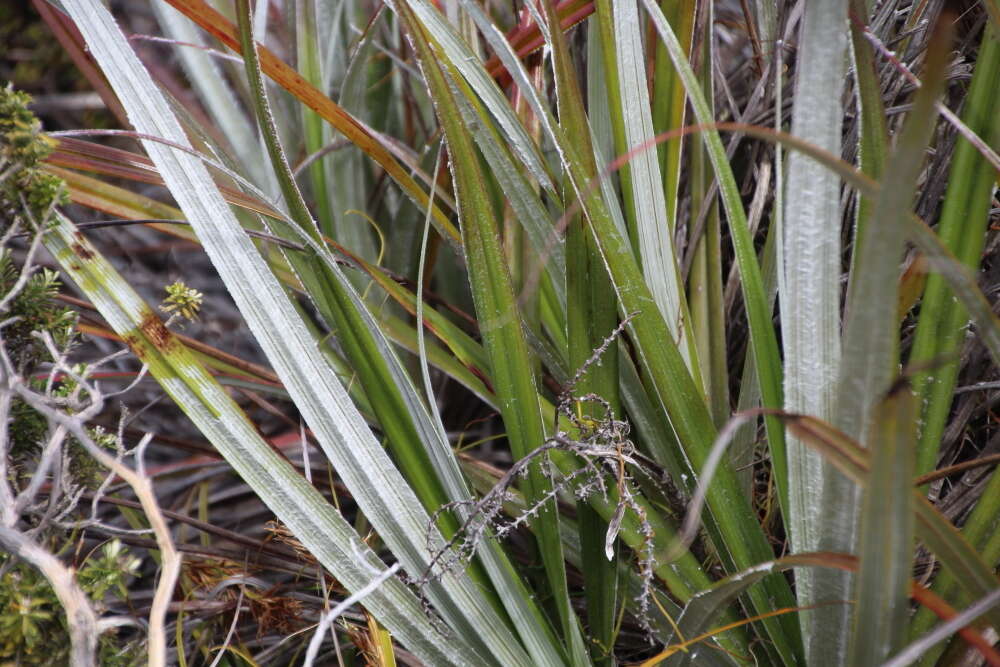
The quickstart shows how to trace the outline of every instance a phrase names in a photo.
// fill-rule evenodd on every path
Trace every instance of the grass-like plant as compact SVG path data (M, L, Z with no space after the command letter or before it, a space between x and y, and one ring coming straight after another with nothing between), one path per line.
M977 280L1000 167L1000 25L994 0L958 16L937 3L743 3L545 0L514 8L466 0L232 2L156 0L151 8L190 86L183 99L164 92L101 1L61 0L66 15L37 1L43 16L85 70L145 156L63 133L47 166L79 204L200 243L309 435L358 509L347 516L268 444L212 372L234 367L177 336L61 212L42 242L176 404L309 553L396 642L382 642L378 660L390 665L397 645L428 665L741 664L808 665L948 664L970 651L997 665L1000 476L992 474L960 528L928 499L926 484L966 470L936 470L969 331L1000 362L1000 325ZM457 449L438 399L474 402L492 416L508 468ZM163 184L177 206L140 195L80 171ZM179 284L165 308L193 315L202 296ZM335 646L324 633L341 606L322 618L306 662ZM273 393L276 383L241 371L241 386ZM931 553L941 570L915 576Z

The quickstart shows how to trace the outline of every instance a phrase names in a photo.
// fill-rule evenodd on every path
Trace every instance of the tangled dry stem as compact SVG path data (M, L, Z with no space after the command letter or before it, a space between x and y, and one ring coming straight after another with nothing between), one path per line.
M651 633L649 610L656 561L653 546L653 530L644 508L636 499L634 473L638 472L657 486L661 485L658 474L637 457L628 422L617 419L609 402L597 394L574 395L574 390L590 367L598 363L605 352L623 333L637 313L630 313L602 342L569 382L558 402L554 434L538 447L512 465L489 491L477 500L458 501L445 504L434 513L428 522L428 549L433 555L425 573L414 582L419 591L434 579L465 567L488 539L502 540L522 527L529 527L533 519L563 496L582 502L598 500L603 507L612 507L605 539L605 554L611 561L614 557L614 547L627 514L632 513L638 542L633 544L642 583L637 601L638 620L647 633ZM551 482L550 488L532 503L505 518L504 505L518 501L517 484L536 462ZM459 529L443 547L436 548L433 539L438 521L445 512L453 512L462 522ZM577 467L567 472L560 472L551 457L554 451L573 456ZM589 404L598 409L585 411L583 407ZM585 412L598 413L597 417L585 416Z

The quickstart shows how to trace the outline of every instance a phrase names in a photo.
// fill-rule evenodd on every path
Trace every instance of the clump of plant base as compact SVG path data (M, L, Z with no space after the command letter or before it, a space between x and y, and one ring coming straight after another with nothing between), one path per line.
M193 0L113 16L92 0L61 1L84 41L62 40L73 60L97 62L105 116L134 129L87 137L101 122L58 106L71 88L34 62L12 68L35 81L66 130L54 152L19 95L6 90L1 209L13 262L3 285L9 293L42 295L56 284L30 260L55 205L58 223L41 242L77 285L88 347L60 337L60 309L0 313L0 338L24 330L0 396L31 445L6 447L0 537L27 550L0 570L18 573L29 619L69 635L84 665L107 646L136 647L153 664L220 662L336 664L407 662L409 651L425 664L588 665L684 663L877 665L920 646L939 619L911 575L959 611L994 593L1000 475L990 471L992 383L1000 356L1000 329L990 311L997 258L996 149L1000 144L1000 23L991 3L973 3L953 17L944 1L880 3L849 13L846 3L572 2L505 3L349 2L334 23L311 15L315 4L270 3L263 31L252 0L235 0L235 26ZM969 625L949 644L923 649L922 667L999 659L985 631ZM126 219L90 225L86 243L60 209L62 190L46 173L64 175L77 205ZM135 352L106 374L70 358L117 349L116 335ZM127 390L128 428L109 387L137 371L150 380ZM899 368L918 368L909 391L886 392ZM45 583L33 567L49 557L52 596L33 613ZM66 19L35 3L55 32L66 30ZM105 563L106 576L85 576L90 558ZM84 615L57 615L82 600ZM965 337L969 313L980 336Z

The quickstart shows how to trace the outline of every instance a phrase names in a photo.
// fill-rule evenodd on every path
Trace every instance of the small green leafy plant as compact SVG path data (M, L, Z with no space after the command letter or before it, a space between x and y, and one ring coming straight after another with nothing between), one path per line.
M29 665L65 665L69 659L70 646L64 611L49 583L36 569L22 562L15 563L9 555L0 554L0 629L0 660L4 664ZM76 575L81 587L101 610L109 597L122 601L129 599L128 584L138 573L142 560L130 553L117 539L106 543L85 559ZM128 666L142 664L140 645L124 645L116 639L113 632L101 635L99 646L100 665Z

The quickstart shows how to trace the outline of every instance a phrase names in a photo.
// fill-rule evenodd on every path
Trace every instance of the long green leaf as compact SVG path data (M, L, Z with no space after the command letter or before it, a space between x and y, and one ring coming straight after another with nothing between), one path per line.
M856 610L848 663L860 667L880 664L904 643L909 612L909 591L914 549L915 499L912 488L914 462L913 451L916 439L916 406L912 392L907 384L899 384L874 411L867 447L871 454L871 465L865 490L859 528L859 548L860 566L856 581Z
M764 406L782 405L781 364L775 332L771 320L771 305L765 293L759 265L737 185L720 139L717 133L707 128L703 138L717 179L728 221L740 274L742 291L750 327L750 343L755 359ZM686 59L679 41L660 10L651 0L642 0L684 84L688 97L699 123L707 125L714 121L697 79ZM786 655L786 660L792 660L798 645L798 625L796 617L784 616L780 620L770 619L764 621L774 634L780 624L792 643L776 641L777 648ZM785 453L784 436L780 424L773 420L765 419L773 459L777 460L776 470L780 472L785 470ZM710 444L705 443L702 458L707 455ZM778 475L780 492L784 475ZM767 612L763 605L757 609L761 613ZM738 485L734 477L732 484Z
M518 222L527 234L535 253L552 268L548 272L560 303L564 305L566 298L566 287L565 283L566 261L564 245L553 225L540 197L522 172L515 164L509 150L502 144L501 139L481 106L467 90L464 94L456 90L455 100L465 122L482 153L513 211Z
M731 415L728 384L725 308L723 298L723 272L721 246L721 221L717 198L713 190L714 181L712 165L708 158L706 144L695 139L690 148L690 181L691 221L705 220L701 230L697 222L689 224L689 242L694 248L688 276L688 288L690 315L701 375L715 425L720 428ZM701 39L699 43L699 76L711 117L715 117L713 99L715 64L714 39ZM710 5L701 10L708 26L714 24L714 12ZM755 355L751 354L746 357L751 360Z
M310 284L321 313L331 320L388 437L393 450L430 514L448 502L444 487L453 501L468 502L470 498L442 428L431 420L408 375L366 307L330 257L321 263L299 260L294 254L290 258L305 282ZM319 231L295 185L270 121L260 68L256 59L249 30L249 7L245 0L240 0L240 30L242 51L247 55L247 67L269 151L285 196L300 227L318 240ZM551 638L545 635L546 627L536 622L539 615L527 597L520 594L519 582L510 577L511 566L493 545L487 543L481 553L492 576L504 593L496 605L505 604L532 650L546 660L552 661ZM451 537L458 525L444 521L446 536ZM485 585L475 564L470 571L480 585ZM487 617L480 622L492 622Z
M613 105L622 111L622 143L616 150L630 157L621 171L624 193L630 200L626 202L629 231L634 234L633 243L637 248L645 280L676 342L689 369L698 368L697 352L690 329L690 324L673 236L674 221L669 220L657 152L640 149L653 139L654 133L638 7L634 0L598 3L598 19L611 22L614 37L605 46L605 63L609 62L607 51L613 48L613 57L609 60L616 68L615 76L610 80L618 83L618 90L609 90ZM701 374L694 374L696 384L701 384Z
M652 109L654 133L658 135L683 125L687 108L684 86L675 68L671 66L671 58L662 42L657 41L652 74L653 80ZM663 176L668 219L671 224L671 230L675 229L679 200L681 170L681 160L684 148L684 140L677 138L659 147L661 169ZM673 26L685 53L691 53L698 2L683 3L661 0L660 7L669 23Z
M293 8L297 71L303 78L322 92L325 88L324 63L319 45L317 13L318 9L315 0L296 0ZM327 174L328 160L322 158L312 162L307 168L320 226L326 235L336 238L344 245L361 254L357 244L352 237L348 236L349 230L335 227ZM307 154L314 154L331 141L329 127L315 111L302 107L302 129L304 147ZM241 44L242 50L246 53L246 44ZM260 106L255 98L253 106ZM250 62L248 56L243 62Z
M858 439L868 430L871 416L898 366L898 314L889 306L898 302L899 264L903 254L905 218L912 201L925 150L937 118L935 103L942 90L951 39L951 15L947 13L936 26L930 43L924 81L892 157L869 223L859 226L858 245L850 287L836 410L837 426L847 434ZM872 428L873 467L863 512L859 515L861 568L856 584L858 602L850 651L850 664L877 665L902 644L907 609L909 565L913 552L911 493L891 486L906 485L913 476L911 442L915 417L907 388L890 395L879 411L881 418Z
M834 416L836 380L840 366L840 316L841 226L840 183L835 175L795 153L788 158L787 193L782 230L782 254L778 267L784 278L779 290L785 377L785 409L830 420ZM810 4L805 11L798 37L797 84L793 99L792 134L836 154L840 152L843 113L838 100L846 72L847 2L837 0ZM787 523L794 552L824 550L851 552L854 546L855 489L818 455L797 441L788 441L789 503ZM842 639L850 628L846 607L827 607L803 613L803 635L808 663L844 663L846 646ZM800 605L812 605L820 594L844 599L850 595L850 577L843 573L802 571L796 578L796 591Z
M619 348L617 340L605 345L604 338L618 326L618 311L615 295L599 252L581 214L577 211L568 222L566 243L569 258L566 282L568 289L567 318L569 367L579 374L576 384L569 388L577 402L577 413L588 419L605 419L605 409L617 420L622 415L619 385ZM617 533L586 498L577 501L577 520L591 648L594 664L609 667L614 663L613 652L607 649L615 645L619 569L620 562ZM591 99L604 96L603 88L599 87L589 93ZM599 396L605 405L589 400L588 396ZM587 64L601 70L601 60ZM572 429L570 437L577 437L577 429ZM599 362L593 362L599 349Z
M554 196L556 192L552 178L535 142L529 136L522 122L518 119L506 97L485 69L482 62L432 4L426 0L414 0L411 4L414 13L425 27L435 44L474 90L494 118L514 153L543 188Z
M720 138L710 127L706 127L703 138L717 179L729 225L751 332L750 343L757 366L764 406L782 406L781 363L776 336L771 319L772 305L765 292L756 253L737 185ZM644 0L648 12L681 78L698 122L704 126L714 123L710 108L696 76L685 57L679 41L658 7L649 0ZM769 443L779 472L784 469L785 452L783 433L778 422L766 421Z
M859 125L858 160L860 169L871 178L879 181L884 173L886 160L889 153L887 124L873 47L865 37L866 26L860 21L852 21L850 25L851 35L851 54L856 80ZM862 198L857 209L855 223L855 243L852 258L851 279L855 274L855 263L861 252L863 232L871 217L872 202ZM850 10L857 17L867 17L871 3L866 0L850 0Z
M771 223L768 228L764 247L761 252L761 268L763 283L768 302L772 307L777 297L777 238L780 225L780 196L776 194ZM741 426L735 435L730 449L732 453L730 457L737 465L747 467L740 474L741 482L747 495L751 495L754 475L754 470L746 464L753 460L754 450L757 438L757 423L750 423ZM761 406L760 386L753 355L746 355L741 375L740 386L736 407L737 413ZM760 170L758 183L751 210L758 204L763 205L763 199L772 185L770 169L765 165ZM782 495L786 489L781 480L785 478L785 472L776 468L776 461L772 458L772 466L777 483L779 494L779 506L787 506L787 497ZM780 161L781 155L776 155L776 161ZM781 153L778 147L775 153Z

